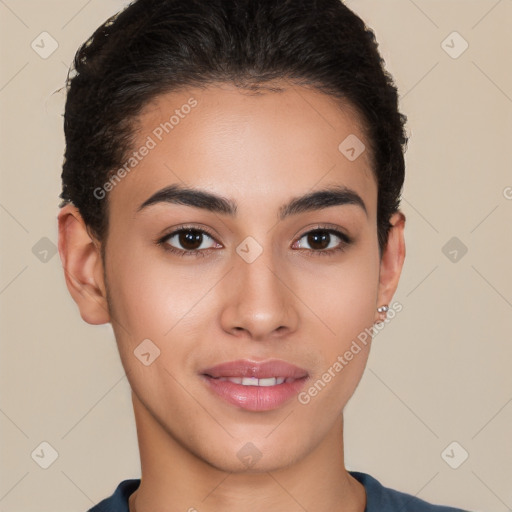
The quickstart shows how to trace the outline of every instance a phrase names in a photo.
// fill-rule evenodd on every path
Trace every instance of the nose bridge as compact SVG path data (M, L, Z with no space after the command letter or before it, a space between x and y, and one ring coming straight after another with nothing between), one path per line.
M279 271L275 271L280 267L273 249L269 243L253 261L247 260L242 257L237 261L235 270L240 280L244 283L246 290L246 294L250 294L254 295L253 299L259 297L268 301L277 301L282 292L282 283L279 277Z
M282 262L279 261L279 254L272 246L269 240L264 246L249 237L238 246L234 259L234 267L230 275L230 291L223 315L224 328L230 330L246 330L253 338L264 338L269 336L276 330L280 328L295 329L296 313L293 302L293 295L285 284L287 280Z

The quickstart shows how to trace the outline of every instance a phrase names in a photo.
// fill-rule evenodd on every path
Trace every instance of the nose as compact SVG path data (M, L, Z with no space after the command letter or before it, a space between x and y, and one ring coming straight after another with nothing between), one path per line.
M235 336L248 338L255 341L262 341L281 338L296 330L299 321L298 306L299 301L293 290L293 279L290 271L273 253L272 249L266 249L253 261L249 263L237 254L234 255L234 267L224 281L222 292L223 305L221 315L221 323L224 330Z

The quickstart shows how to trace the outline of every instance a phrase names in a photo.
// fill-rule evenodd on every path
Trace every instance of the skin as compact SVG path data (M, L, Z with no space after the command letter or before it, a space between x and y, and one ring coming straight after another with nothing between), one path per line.
M287 85L283 91L252 95L225 84L160 95L141 115L136 148L164 121L193 96L199 103L109 194L109 229L104 263L100 254L100 242L91 236L77 209L70 204L59 211L59 248L67 285L83 319L91 324L112 323L122 363L130 383L141 458L142 479L139 489L130 496L130 512L182 511L194 508L200 512L216 511L365 511L365 489L344 469L343 410L363 375L371 343L365 347L305 406L294 397L276 410L261 412L248 411L229 404L211 392L199 376L200 370L226 361L281 359L306 369L313 383L349 348L358 334L384 318L375 308L392 302L405 256L404 233L405 217L400 211L392 216L388 244L379 256L376 225L377 187L368 150L351 162L338 149L340 142L353 133L369 147L354 110L315 90ZM177 183L218 194L238 203L235 217L177 204L156 204L137 213L138 206L162 187ZM279 208L291 199L329 185L343 185L359 193L368 211L348 203L300 213L278 221ZM205 234L201 248L213 248L202 257L181 257L168 252L154 241L184 223L211 230L215 240ZM328 222L354 239L340 252L320 255L309 252L311 240L304 235ZM236 253L236 247L248 236L255 238L264 252L250 264ZM132 353L144 339L151 339L161 354L147 367ZM262 455L254 466L244 465L236 453L250 441ZM339 246L341 239L331 235L329 248ZM166 243L183 249L176 237Z

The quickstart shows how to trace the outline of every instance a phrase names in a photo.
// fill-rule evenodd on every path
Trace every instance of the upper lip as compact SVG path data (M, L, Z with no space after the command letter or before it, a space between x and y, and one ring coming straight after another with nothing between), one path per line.
M308 376L308 372L304 369L282 360L273 359L262 362L258 362L247 360L239 360L222 363L206 369L200 373L214 378L225 377L252 377L260 379L275 377L281 377L298 379Z

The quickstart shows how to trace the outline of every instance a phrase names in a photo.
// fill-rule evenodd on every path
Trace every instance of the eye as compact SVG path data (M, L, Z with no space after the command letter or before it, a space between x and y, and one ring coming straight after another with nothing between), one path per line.
M166 235L156 242L166 250L175 253L181 256L203 256L203 253L219 245L211 235L206 230L190 227L182 227Z
M213 236L204 229L195 227L183 226L167 234L155 242L167 251L173 253L179 256L205 256L213 249L221 248L223 246L217 242ZM344 250L352 243L352 239L344 233L336 229L323 226L310 231L302 235L292 248L304 250L313 255L330 255Z
M316 255L328 255L336 252L345 250L347 246L351 244L352 240L345 234L335 229L323 228L319 228L305 233L298 241L299 246L298 247ZM304 238L305 242L301 242ZM310 247L306 247L307 244Z

